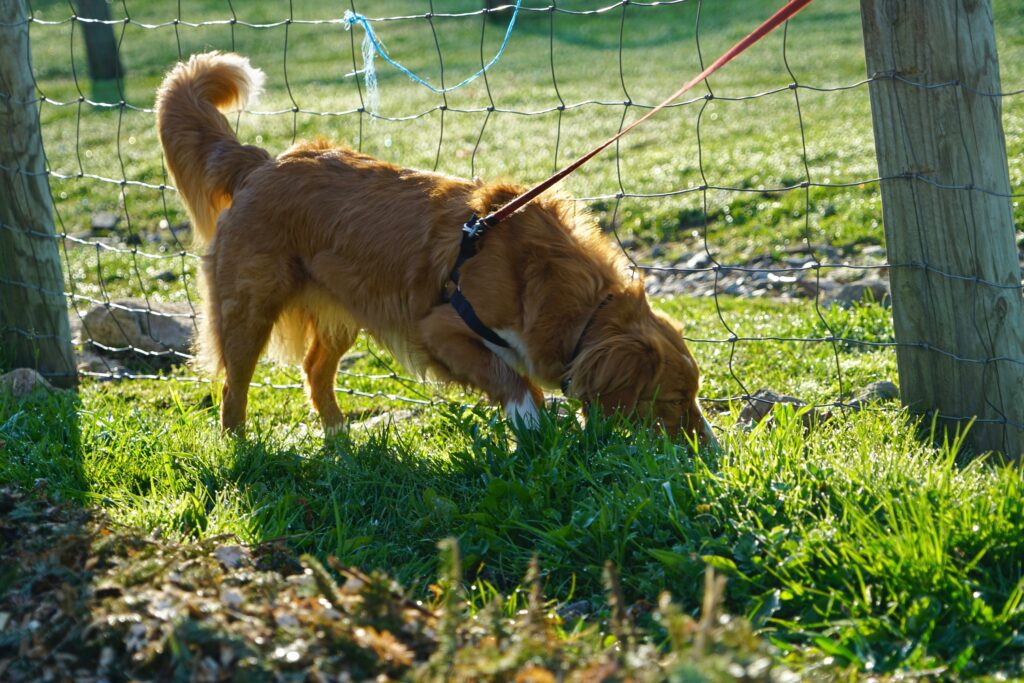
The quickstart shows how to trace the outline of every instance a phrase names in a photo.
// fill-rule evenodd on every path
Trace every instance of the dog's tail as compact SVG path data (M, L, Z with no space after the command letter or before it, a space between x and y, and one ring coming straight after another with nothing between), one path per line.
M184 201L192 221L194 238L199 245L213 238L218 214L230 205L233 192L252 171L270 158L267 152L257 147L241 145L222 111L252 103L260 93L264 80L263 72L252 67L247 59L238 55L212 52L192 56L188 61L177 64L164 80L155 97L158 131L168 168Z

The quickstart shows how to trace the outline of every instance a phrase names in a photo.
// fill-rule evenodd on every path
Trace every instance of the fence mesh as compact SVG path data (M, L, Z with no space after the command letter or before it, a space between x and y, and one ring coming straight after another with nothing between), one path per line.
M715 3L696 0L522 3L506 48L501 46L516 3L494 7L470 0L429 1L241 3L230 0L181 0L171 3L110 2L108 19L84 17L68 2L33 2L29 20L40 117L76 344L84 351L79 373L95 379L209 381L177 363L192 359L188 344L163 328L195 327L198 255L191 250L187 218L165 171L154 128L152 93L176 60L210 49L241 52L267 73L267 91L258 108L233 117L239 136L276 154L297 139L321 136L400 164L452 174L534 183L628 124L748 31L774 8L772 2ZM687 339L706 374L704 401L713 405L749 399L767 385L823 408L844 408L872 379L896 379L891 317L879 303L848 307L855 300L885 297L888 269L917 268L959 279L928 264L887 262L868 96L870 82L900 76L865 73L858 10L836 0L822 0L694 91L573 176L566 186L620 245L655 297L687 328ZM423 405L436 399L434 389L411 380L368 344L375 371L342 370L339 392ZM1024 90L1006 86L1021 70L1004 67L1004 91L982 95L1001 99L1010 149L1011 195L1018 226L1022 218ZM112 27L127 79L120 83L93 83L89 78L82 29L98 22ZM373 93L367 89L363 43L365 28L344 19L346 10L364 17L392 57L436 87L426 89L378 58ZM259 386L301 388L298 372L264 369ZM783 381L765 367L773 357L808 374ZM1001 45L1003 65L1024 55L1024 42ZM960 82L909 84L921 88L965 88ZM455 90L443 91L480 70L480 77ZM862 363L865 354L884 354L882 363ZM924 171L913 179L942 186ZM115 327L121 334L100 334L99 325Z

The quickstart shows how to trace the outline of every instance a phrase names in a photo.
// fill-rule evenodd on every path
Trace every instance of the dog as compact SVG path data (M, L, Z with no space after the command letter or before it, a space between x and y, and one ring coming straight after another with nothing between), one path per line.
M309 396L328 434L344 424L333 390L339 361L364 329L412 372L481 390L520 426L537 427L543 400L541 386L556 387L607 415L618 411L657 419L672 436L684 433L710 444L714 437L698 403L699 369L676 324L650 307L639 277L631 276L623 255L602 235L593 218L564 196L546 192L480 238L473 255L452 272L460 253L464 224L470 215L486 215L525 191L508 183L488 183L400 167L353 150L319 141L297 143L275 158L259 147L241 144L222 112L245 105L260 93L265 76L240 55L216 52L196 55L172 68L156 94L156 118L166 163L189 214L197 244L207 246L202 265L203 306L197 355L210 372L225 372L220 415L222 430L243 433L249 385L258 360L266 349L275 360L302 363ZM469 317L452 305L455 292L469 306Z

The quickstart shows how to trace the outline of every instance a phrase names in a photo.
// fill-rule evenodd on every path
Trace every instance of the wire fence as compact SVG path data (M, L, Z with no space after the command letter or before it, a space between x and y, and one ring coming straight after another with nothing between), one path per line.
M32 2L29 22L40 117L67 292L77 345L87 351L77 371L94 379L210 381L172 365L193 359L187 341L170 343L159 327L195 327L198 255L190 249L188 221L167 177L154 131L152 95L163 73L177 60L208 48L242 52L268 73L268 91L259 109L236 115L239 137L277 153L296 140L320 135L403 165L531 184L630 123L775 8L773 2L752 2L733 8L699 0L515 3L492 8L468 1L250 3L210 0L146 3L122 0L109 4L110 18L81 17L72 3ZM821 14L813 7L683 101L679 101L572 178L568 187L619 244L653 296L701 300L711 324L691 325L681 305L687 340L708 375L703 401L712 405L751 400L768 381L749 360L763 354L807 355L806 370L819 376L803 398L820 409L848 408L879 365L864 371L858 353L887 353L887 379L895 379L895 341L887 322L865 329L835 311L861 296L885 298L887 272L906 268L1020 293L1022 285L991 282L923 262L889 262L885 256L879 187L885 180L906 179L944 189L1010 197L1020 226L1024 164L1011 153L1011 193L974 185L948 185L925 169L907 176L879 177L874 157L868 89L875 81L896 80L919 89L970 90L959 81L924 84L893 73L865 74L857 8L824 0ZM382 372L341 371L338 392L420 405L433 402L435 392L381 359ZM82 30L97 22L112 28L127 78L103 90L86 76ZM806 314L799 323L753 327L732 305L736 298L785 300ZM1016 150L1024 116L1024 89L1017 83L1001 92L971 92L999 100ZM378 58L371 90L367 89L370 50L363 45L367 25L392 57L434 87L423 88ZM1024 363L1024 357L966 358L923 339L909 344L973 364ZM301 388L300 376L272 373L257 386ZM121 336L100 334L99 325L113 326ZM1013 43L1009 55L1024 55L1024 43Z

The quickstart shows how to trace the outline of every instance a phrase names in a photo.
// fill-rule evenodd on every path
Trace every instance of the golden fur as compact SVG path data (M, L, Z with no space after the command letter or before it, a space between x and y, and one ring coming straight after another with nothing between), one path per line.
M225 369L221 421L225 430L243 429L248 388L257 360L268 346L275 359L302 362L311 399L328 430L344 421L333 394L337 365L361 329L369 332L411 370L478 388L525 422L534 421L543 396L538 385L555 386L571 376L571 394L608 412L618 409L650 411L673 433L683 430L711 438L697 403L698 369L676 326L649 307L641 282L630 278L622 258L575 203L549 193L481 237L479 253L462 266L461 288L482 320L513 344L510 351L491 346L471 331L442 296L459 248L461 224L473 213L484 216L524 190L509 184L488 184L395 166L356 151L319 142L298 143L274 159L261 148L240 144L221 111L241 104L258 92L264 76L239 55L212 53L195 56L171 70L156 95L158 129L166 161L189 212L197 242L208 245L203 264L205 305L200 344L201 357L210 370Z

